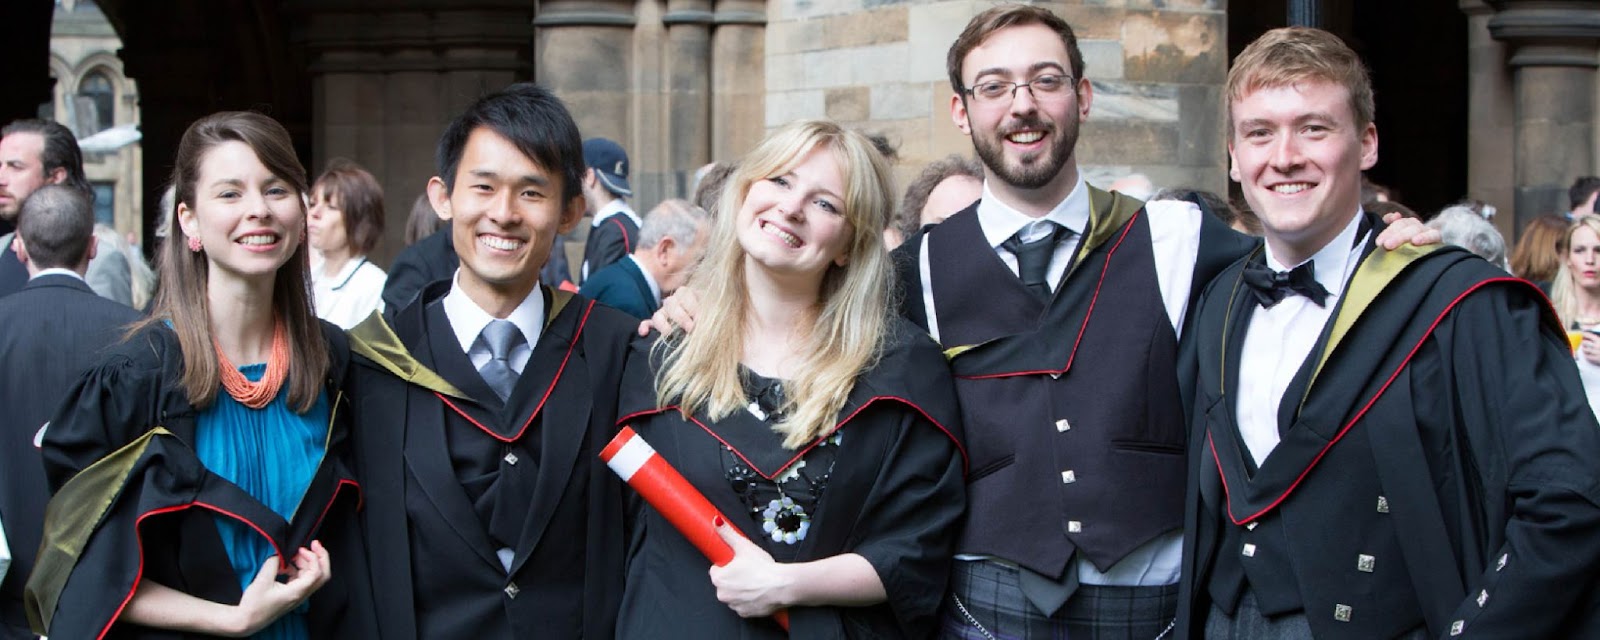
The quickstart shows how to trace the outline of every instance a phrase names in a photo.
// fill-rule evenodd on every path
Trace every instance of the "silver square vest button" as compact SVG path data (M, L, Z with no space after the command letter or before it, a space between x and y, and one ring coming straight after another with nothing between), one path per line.
M1352 619L1353 610L1351 606L1343 604L1335 604L1334 619L1341 622L1348 622Z
M1374 572L1375 568L1375 557L1367 554L1359 554L1357 566L1358 571L1370 573Z

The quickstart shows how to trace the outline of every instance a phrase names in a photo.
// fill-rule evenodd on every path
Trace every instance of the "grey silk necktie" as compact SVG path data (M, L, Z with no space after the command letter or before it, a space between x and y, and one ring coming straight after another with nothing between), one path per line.
M1044 237L1031 242L1023 242L1022 237L1023 231L1019 231L1001 244L1002 248L1010 252L1016 257L1018 265L1018 275L1025 287L1040 300L1049 300L1051 296L1051 288L1047 277L1049 265L1057 242L1071 232L1064 227L1052 223L1050 233Z
M481 376L502 401L508 400L519 376L509 363L509 355L515 347L525 342L525 338L519 328L510 321L497 319L491 321L481 332L480 337L489 349L492 357L488 362L478 369Z

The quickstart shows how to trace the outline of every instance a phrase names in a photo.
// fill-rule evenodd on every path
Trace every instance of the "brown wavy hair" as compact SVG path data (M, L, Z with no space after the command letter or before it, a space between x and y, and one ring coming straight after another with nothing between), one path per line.
M372 174L353 161L343 158L335 158L313 184L312 193L320 191L324 200L332 201L340 212L351 256L367 256L383 237L385 217L384 195L381 187Z

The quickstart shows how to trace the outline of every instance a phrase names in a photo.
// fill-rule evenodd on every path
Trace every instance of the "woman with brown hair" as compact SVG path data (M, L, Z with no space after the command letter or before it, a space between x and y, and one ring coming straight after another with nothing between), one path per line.
M308 227L308 242L313 250L311 274L316 315L347 330L373 314L384 310L381 294L387 278L383 270L367 259L367 254L376 247L383 234L385 213L382 188L368 171L351 161L342 158L333 160L313 185L310 196Z
M1555 215L1543 215L1533 219L1523 228L1521 235L1510 256L1509 269L1514 275L1533 282L1548 292L1565 257L1567 238L1570 225L1563 217Z
M285 129L267 116L225 111L191 124L179 144L173 179L177 204L167 215L179 231L163 246L161 287L151 316L85 374L42 435L43 459L55 494L47 515L44 548L27 590L34 631L62 638L209 636L297 639L344 635L333 627L341 594L322 588L330 581L330 553L319 539L349 557L361 556L344 546L343 533L356 504L353 482L340 461L346 414L336 386L348 357L342 332L314 317L307 278L305 176Z

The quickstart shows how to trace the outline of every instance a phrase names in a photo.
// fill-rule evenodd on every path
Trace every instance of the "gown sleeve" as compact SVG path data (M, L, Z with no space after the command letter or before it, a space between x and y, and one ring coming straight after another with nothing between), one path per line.
M1600 574L1600 432L1574 369L1568 344L1540 318L1542 302L1500 286L1473 294L1462 302L1455 331L1441 347L1451 353L1452 375L1456 378L1469 471L1480 494L1471 506L1490 514L1482 521L1505 524L1482 532L1481 572L1465 575L1466 597L1451 615L1449 632L1467 637L1558 637L1573 612L1591 607L1593 577ZM1464 536L1476 527L1463 524Z
M113 451L133 441L151 427L158 426L157 398L161 369L158 362L140 362L119 347L84 373L69 391L45 430L41 442L41 455L52 493L56 492L77 473Z
M890 403L892 424L876 425L872 428L894 428L899 433L879 462L879 469L846 547L866 559L876 570L888 596L888 604L903 637L926 638L934 631L938 609L944 595L959 524L966 507L965 458L961 449L959 415L953 406L954 386L943 357L931 341L922 335L909 357L888 359L884 363L915 373L904 403Z

